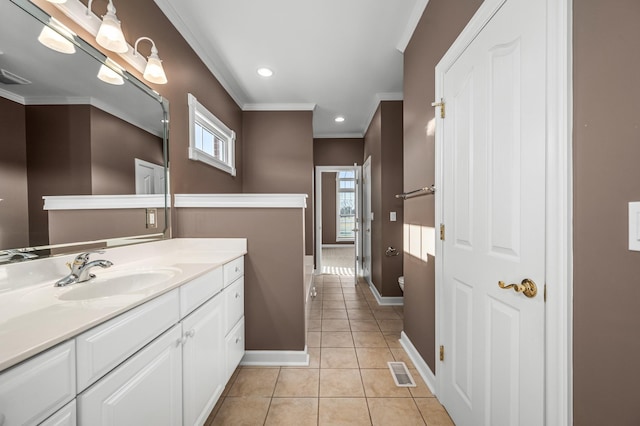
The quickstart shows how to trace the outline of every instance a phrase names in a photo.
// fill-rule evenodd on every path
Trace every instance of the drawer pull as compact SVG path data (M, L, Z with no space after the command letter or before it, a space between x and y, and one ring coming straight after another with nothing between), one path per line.
M184 338L178 338L176 341L176 347L178 347L184 344L185 340Z
M195 329L193 329L186 332L186 337L194 337L195 335Z
M237 274L240 270L238 266L235 267L235 271Z
M236 293L235 296L236 299L240 297L240 294L238 293Z
M235 343L237 344L238 343L242 340L241 339L240 337L236 337Z

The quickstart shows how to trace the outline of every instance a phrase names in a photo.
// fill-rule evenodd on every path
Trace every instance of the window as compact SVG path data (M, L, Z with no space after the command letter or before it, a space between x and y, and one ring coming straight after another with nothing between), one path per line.
M336 192L337 196L336 205L336 241L353 241L355 236L353 229L355 228L356 188L356 184L355 171L341 171L337 173L336 184Z
M235 139L236 135L234 131L230 129L202 105L197 100L192 94L188 94L190 132L189 159L200 161L222 170L234 176L236 175L235 160Z

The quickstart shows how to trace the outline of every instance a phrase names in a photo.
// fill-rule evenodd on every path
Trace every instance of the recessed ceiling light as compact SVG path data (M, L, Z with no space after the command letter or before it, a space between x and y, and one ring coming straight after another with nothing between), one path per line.
M264 67L257 69L257 72L260 76L265 77L270 77L273 75L273 71L271 69Z
M334 120L335 122L340 123L344 122L345 120L346 119L342 116L337 116Z

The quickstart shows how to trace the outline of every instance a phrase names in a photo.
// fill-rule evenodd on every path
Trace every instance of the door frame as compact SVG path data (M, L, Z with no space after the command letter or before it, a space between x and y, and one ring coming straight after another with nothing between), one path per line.
M572 166L572 0L545 0L547 9L546 132L546 210L545 299L545 424L573 424L572 330L573 266L572 257L573 247L572 204L573 191ZM485 0L476 13L437 65L435 71L435 88L436 100L443 98L444 80L445 73L498 10L508 0ZM443 134L437 130L442 127L442 118L436 113L435 152L435 174L437 191L435 195L435 224L442 223L443 213L442 193L447 190L443 186ZM436 330L435 359L439 360L438 351L442 334L442 325L446 319L443 310L443 276L442 241L436 239ZM443 376L436 374L437 392ZM440 365L436 360L436 373Z
M361 189L362 194L361 213L365 213L361 215L361 240L362 248L361 253L364 253L365 243L365 238L368 238L369 243L368 246L368 257L366 258L368 262L367 275L364 274L365 264L364 254L360 259L363 276L368 284L371 288L375 287L372 280L372 267L371 256L372 258L371 232L367 232L365 225L368 216L372 214L371 210L372 206L371 199L372 194L371 189L371 167L372 157L368 156L364 162L362 167L362 171L361 175L362 179ZM366 192L369 205L369 211L365 212L364 199L365 192ZM366 186L364 183L364 173L365 169L369 169L369 178L366 182ZM372 219L368 221L372 223Z
M355 170L357 179L361 174L361 166L356 165L350 166L315 166L315 240L316 244L315 251L316 255L315 257L316 271L317 275L322 273L322 186L322 173L327 172L334 172ZM360 240L354 242L354 251L357 251L358 244L362 245L361 232L356 232L355 238ZM356 221L360 216L362 211L360 203L356 199ZM356 186L361 185L361 179L356 180ZM355 277L358 271L356 269ZM356 189L356 197L358 192Z

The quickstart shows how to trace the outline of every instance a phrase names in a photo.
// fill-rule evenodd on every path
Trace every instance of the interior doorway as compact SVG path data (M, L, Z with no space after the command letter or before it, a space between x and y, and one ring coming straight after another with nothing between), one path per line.
M315 179L316 185L315 203L316 209L316 273L347 276L353 276L355 280L359 274L360 242L359 222L360 218L360 166L317 166Z

